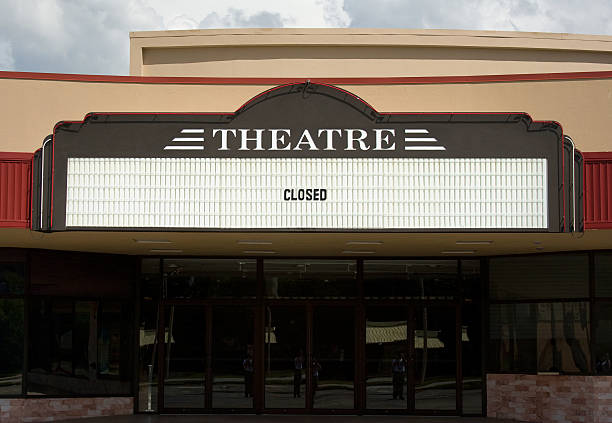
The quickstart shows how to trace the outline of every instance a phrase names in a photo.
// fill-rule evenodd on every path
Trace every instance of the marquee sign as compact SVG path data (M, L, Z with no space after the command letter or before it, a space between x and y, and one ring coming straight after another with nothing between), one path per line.
M576 193L575 176L581 165L580 155L565 144L560 126L553 122L534 122L525 114L443 114L379 113L357 97L335 87L305 83L278 87L259 95L236 112L228 114L137 114L91 113L81 122L60 122L35 156L33 214L34 230L164 230L437 231L539 231L556 232L573 229L581 217L575 215L582 188Z

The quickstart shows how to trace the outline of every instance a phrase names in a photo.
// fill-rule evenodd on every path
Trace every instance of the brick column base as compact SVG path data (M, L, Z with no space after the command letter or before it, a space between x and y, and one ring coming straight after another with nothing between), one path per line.
M134 399L130 397L107 397L105 398L26 398L0 399L0 422L5 423L37 422L99 416L128 415L133 414Z
M497 374L488 374L487 379L487 416L531 422L603 423L612 421L612 376L584 376Z

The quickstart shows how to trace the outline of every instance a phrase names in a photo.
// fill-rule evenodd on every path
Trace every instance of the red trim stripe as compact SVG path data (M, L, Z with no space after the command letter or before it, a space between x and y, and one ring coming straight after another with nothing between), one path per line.
M216 77L156 77L72 74L0 71L0 79L46 80L61 81L155 84L186 84L219 85L279 85L304 82L309 80L313 83L324 84L355 85L393 85L416 84L442 84L465 83L540 81L569 80L600 79L612 79L612 71L578 72L544 73L485 75L445 76L377 77L326 77L320 78L298 77L290 78L244 77L240 78Z

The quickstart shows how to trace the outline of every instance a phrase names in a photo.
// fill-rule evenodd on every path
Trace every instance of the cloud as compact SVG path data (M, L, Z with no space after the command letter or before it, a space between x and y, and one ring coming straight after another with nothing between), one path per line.
M15 62L12 51L12 46L8 41L0 40L0 69L12 71L15 70Z
M575 0L464 0L460 2L444 0L306 0L232 0L230 7L227 3L209 0L0 0L0 70L108 74L127 74L129 57L129 31L145 30L256 27L329 27L462 29L584 33L612 35L612 2L608 0L591 0L587 3Z
M227 13L223 15L213 12L207 15L199 24L199 28L271 28L283 26L283 20L280 14L263 11L248 16L244 11L230 8Z
M374 9L371 3L364 0L344 0L344 8L351 21L350 27L361 27L425 29L429 28L448 29L494 30L540 32L550 32L612 35L612 3L608 0L591 0L587 3L574 0L464 0L460 2L451 2L444 0L378 0Z
M34 1L4 0L0 9L0 39L6 39L12 47L12 65L20 71L61 72L72 73L105 73L126 74L128 70L129 31L136 30L157 29L162 26L164 20L142 1L102 0L81 1L75 0L44 0ZM5 68L1 61L0 67Z

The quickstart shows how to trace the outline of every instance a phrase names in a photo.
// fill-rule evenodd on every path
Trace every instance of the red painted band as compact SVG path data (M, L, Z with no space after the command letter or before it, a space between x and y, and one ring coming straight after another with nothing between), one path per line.
M279 85L304 82L308 80L313 83L323 84L368 85L436 84L469 83L547 81L561 80L612 79L612 71L578 72L515 74L486 75L444 76L376 77L324 77L320 78L300 77L289 78L285 77L237 77L154 77L132 76L70 74L52 73L18 72L0 71L0 79L46 80L59 81L125 83L152 84L191 84L214 85Z

